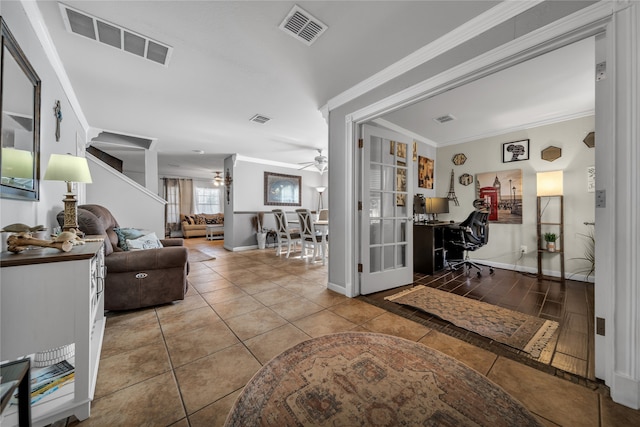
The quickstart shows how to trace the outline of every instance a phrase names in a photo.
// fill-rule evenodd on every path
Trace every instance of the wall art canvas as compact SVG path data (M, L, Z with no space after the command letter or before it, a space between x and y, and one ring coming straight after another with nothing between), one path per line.
M264 172L264 204L275 206L301 206L301 199L300 195L301 183L301 176L297 176L281 174L269 172Z
M529 138L524 140L510 142L502 144L502 162L505 163L519 161L529 160Z
M418 186L421 188L430 189L434 189L434 160L419 155L418 160Z
M480 199L484 199L490 205L491 209L489 220L496 223L513 224L522 224L522 214L523 210L522 199L522 169L509 170L483 173L476 174L476 196Z

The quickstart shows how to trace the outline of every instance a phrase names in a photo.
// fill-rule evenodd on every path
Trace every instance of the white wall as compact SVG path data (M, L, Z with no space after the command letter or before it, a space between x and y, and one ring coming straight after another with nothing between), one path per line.
M2 16L12 33L42 82L41 104L40 177L44 176L50 155L54 153L61 154L68 153L77 155L77 142L81 145L86 141L85 132L78 117L71 107L66 95L26 15L21 1L2 2ZM1 198L0 215L0 226L16 223L23 223L30 225L43 224L50 230L57 226L56 215L64 208L62 200L66 191L65 182L40 181L40 201L24 201ZM56 119L53 114L53 106L58 99L60 101L63 117L60 128L60 141L56 143L55 136ZM79 201L83 201L83 184L77 190Z
M522 224L490 224L489 244L471 254L474 259L484 259L499 267L537 271L536 196L536 172L559 170L564 170L564 203L565 263L566 275L581 280L583 275L574 273L584 270L585 263L573 258L583 257L584 241L579 233L586 234L589 229L583 222L595 222L595 193L587 192L587 167L595 164L595 150L586 146L583 142L584 137L595 128L594 116L582 118L465 143L439 148L437 154L436 181L439 189L438 196L443 197L448 193L451 168L454 172L455 193L461 206L450 203L450 213L440 217L457 221L463 221L473 209L472 203L476 196L475 178L478 173L518 169L522 170L523 211ZM529 138L530 159L525 161L502 163L502 144ZM544 257L543 269L556 276L560 275L559 256ZM541 150L550 146L562 148L562 157L552 162L541 159ZM458 178L463 172L474 176L474 183L467 186L459 185ZM451 162L455 153L464 153L468 160L462 165L456 166ZM519 245L527 245L528 253L520 260Z
M112 213L121 227L136 228L154 231L159 238L164 238L165 232L165 209L166 201L131 179L115 170L89 154L86 154L93 180L92 184L87 185L86 192L86 204L97 204L105 207Z
M250 161L239 158L233 167L233 157L228 157L225 161L225 174L228 167L232 171L233 179L231 201L230 205L225 205L225 248L232 250L240 250L255 247L257 243L255 235L255 231L252 227L251 218L258 212L264 212L264 227L268 229L275 229L275 221L271 210L276 209L282 209L290 215L294 216L295 209L304 208L314 211L318 205L318 193L315 187L324 186L328 188L323 194L323 200L324 208L328 208L328 202L330 189L327 185L327 174L320 175L315 169L301 170ZM264 204L264 172L271 172L302 177L301 192L301 206L273 206ZM229 223L229 215L233 216Z

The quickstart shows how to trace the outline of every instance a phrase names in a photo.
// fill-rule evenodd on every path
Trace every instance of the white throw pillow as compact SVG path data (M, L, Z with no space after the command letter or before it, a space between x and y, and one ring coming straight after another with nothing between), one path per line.
M148 249L161 248L163 247L160 241L154 232L151 233L132 240L128 239L126 241L129 250L137 250Z

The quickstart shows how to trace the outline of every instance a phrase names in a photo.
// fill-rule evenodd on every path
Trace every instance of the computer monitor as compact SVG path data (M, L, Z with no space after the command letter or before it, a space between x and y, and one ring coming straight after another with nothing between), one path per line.
M431 198L427 198L425 201L426 214L432 214L433 221L437 221L437 215L443 213L449 213L449 200L446 198L438 198L435 197Z

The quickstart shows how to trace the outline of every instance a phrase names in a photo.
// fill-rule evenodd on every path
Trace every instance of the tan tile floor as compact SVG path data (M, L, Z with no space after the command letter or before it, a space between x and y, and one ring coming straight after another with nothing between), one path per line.
M601 391L595 391L502 357L361 301L347 298L326 289L327 267L307 263L295 258L277 258L272 249L231 253L224 250L220 242L208 242L203 239L188 239L185 244L214 256L215 260L192 263L189 279L191 285L186 300L170 305L124 313L112 313L108 318L91 418L81 423L72 420L68 425L97 426L217 426L223 424L227 413L245 384L263 364L286 349L304 340L329 333L351 330L370 331L396 335L428 345L454 357L485 375L520 400L548 426L623 426L640 425L640 412L617 405Z

